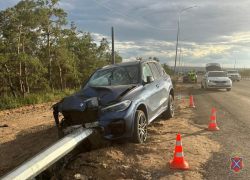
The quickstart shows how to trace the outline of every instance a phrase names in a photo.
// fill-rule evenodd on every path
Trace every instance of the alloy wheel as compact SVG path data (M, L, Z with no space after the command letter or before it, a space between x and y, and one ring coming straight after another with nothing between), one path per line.
M147 122L145 116L144 116L141 114L139 118L138 127L139 131L139 135L141 142L142 142L146 141L147 135Z

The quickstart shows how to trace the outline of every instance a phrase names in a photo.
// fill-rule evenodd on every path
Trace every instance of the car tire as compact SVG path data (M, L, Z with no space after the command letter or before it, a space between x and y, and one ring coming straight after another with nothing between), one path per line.
M142 143L146 141L147 135L147 119L143 111L139 110L137 110L135 114L134 123L134 132L132 140L132 142L137 143Z
M231 88L228 88L225 90L230 91L231 91Z
M237 82L240 82L240 80L237 80Z
M165 119L169 119L174 117L174 100L171 94L169 95L168 108L168 109L162 113L162 118Z

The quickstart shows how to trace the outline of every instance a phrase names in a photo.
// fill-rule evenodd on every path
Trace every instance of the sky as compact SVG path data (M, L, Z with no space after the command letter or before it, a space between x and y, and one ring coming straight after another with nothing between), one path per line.
M178 21L179 13L183 11L180 15L180 31L177 61L177 66L181 62L187 66L205 66L206 63L219 63L225 68L250 68L250 16L249 12L250 0L242 0L238 1L232 0L210 0L208 1L198 0L124 0L120 1L116 0L60 0L59 7L64 9L68 16L67 18L68 22L74 21L77 27L91 33L98 45L100 41L104 36L109 41L111 46L111 27L115 28L115 49L122 56L124 61L133 60L137 57L141 57L146 60L149 57L155 57L159 58L160 62L173 66L175 61ZM16 4L20 0L0 0L0 9L3 10ZM182 11L184 9L196 5L197 7ZM96 2L100 3L108 8L102 6Z

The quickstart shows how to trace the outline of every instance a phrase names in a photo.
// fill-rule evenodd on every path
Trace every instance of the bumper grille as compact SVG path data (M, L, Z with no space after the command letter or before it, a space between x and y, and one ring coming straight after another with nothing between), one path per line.
M212 81L215 83L226 83L226 81Z

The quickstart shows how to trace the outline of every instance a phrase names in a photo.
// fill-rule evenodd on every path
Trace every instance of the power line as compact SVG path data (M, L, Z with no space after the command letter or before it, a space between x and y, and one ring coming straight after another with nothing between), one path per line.
M113 12L117 14L130 20L145 26L155 29L165 31L174 31L178 29L163 29L154 27L147 24L145 24L136 20L126 16L108 7L94 0L90 0L96 3L101 6L102 6L107 9L108 9Z

